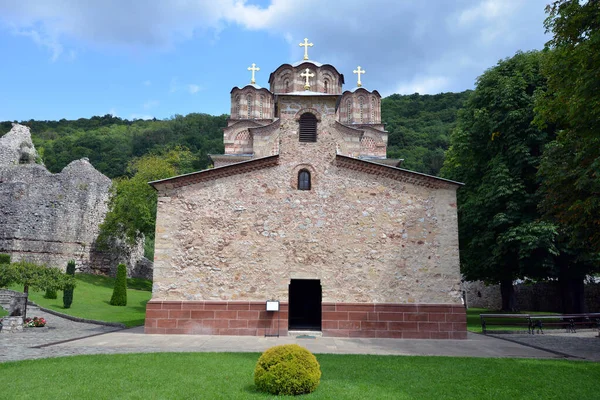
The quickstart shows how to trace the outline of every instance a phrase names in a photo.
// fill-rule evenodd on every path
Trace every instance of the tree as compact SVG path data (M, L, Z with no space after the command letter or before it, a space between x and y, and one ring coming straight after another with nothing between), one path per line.
M67 284L63 290L63 307L66 309L70 308L71 304L72 304L73 298L74 287ZM74 277L75 273L75 268L76 266L74 261L70 260L67 265L66 274Z
M442 173L445 177L463 182L465 186L458 191L459 234L462 275L469 280L483 280L489 283L501 283L502 309L511 310L517 309L512 283L515 279L544 277L556 251L554 241L557 233L553 224L543 221L537 207L539 201L537 191L539 184L536 173L543 147L550 139L546 132L533 125L535 96L545 89L545 80L540 72L541 53L537 52L518 53L514 56L501 61L478 78L476 88L459 114L458 125L451 135L451 146L447 154Z
M107 245L111 238L124 238L131 244L144 237L154 238L157 196L156 192L147 182L167 178L182 173L191 172L194 157L188 149L177 146L163 154L149 154L131 162L128 167L129 178L116 179L113 183L111 197L109 204L109 210L100 228L99 245Z
M55 291L62 290L69 285L75 286L74 278L65 274L57 268L52 268L25 261L20 261L9 264L0 264L0 276L9 283L18 283L23 285L23 290L28 298L29 289L39 290L44 291L51 290ZM25 309L23 317L27 316Z
M112 296L110 302L111 305L116 306L127 306L127 272L125 264L119 264L117 269L117 273L114 287Z
M554 35L547 44L542 64L542 71L547 79L548 91L536 100L536 122L540 128L557 130L556 139L545 148L538 175L542 183L540 208L545 218L557 225L561 236L560 246L561 256L557 258L554 273L561 283L564 312L584 312L583 283L586 275L600 270L600 57L600 0L558 0L547 7L546 31Z

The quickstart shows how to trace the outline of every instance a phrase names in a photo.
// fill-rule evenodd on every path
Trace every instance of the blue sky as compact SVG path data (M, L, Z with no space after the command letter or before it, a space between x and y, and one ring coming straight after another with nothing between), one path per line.
M254 62L261 69L257 74L257 84L266 87L269 74L281 64L301 60L304 51L298 45L306 36L314 45L308 52L311 59L332 64L345 76L347 89L355 86L356 76L351 72L359 65L368 72L361 78L365 87L378 90L382 95L458 91L474 88L476 78L503 58L509 57L519 50L541 49L548 38L543 27L545 0L346 0L342 1L304 0L241 1L237 0L0 0L0 117L0 121L77 119L110 113L123 118L168 118L176 114L199 112L217 115L229 112L229 93L232 87L246 85L250 80L249 66Z

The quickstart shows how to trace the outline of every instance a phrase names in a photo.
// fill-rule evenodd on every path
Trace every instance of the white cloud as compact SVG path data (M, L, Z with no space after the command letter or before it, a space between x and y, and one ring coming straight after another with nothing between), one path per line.
M189 93L191 94L195 94L201 90L202 89L199 85L193 84L188 84L187 87Z
M385 87L458 90L471 86L478 75L501 59L512 55L518 50L540 49L547 39L543 32L544 7L548 0L430 0L417 2L409 0L373 0L367 4L362 0L345 0L342 7L339 2L316 0L272 0L265 8L240 0L173 0L169 1L77 0L22 0L10 2L0 0L0 23L13 28L14 34L24 34L50 51L53 61L62 56L73 43L100 48L113 47L152 51L171 48L179 42L196 38L208 32L204 39L219 41L218 33L232 25L237 25L245 29L265 31L289 43L290 54L302 58L298 43L306 36L316 45L308 51L311 58L336 65L340 71L350 75L351 68L361 65L369 72L362 80L367 88L385 91ZM184 90L197 94L194 84L180 85L175 78L168 87L171 93ZM448 82L439 81L440 76L446 77ZM346 76L347 83L353 81L353 77Z
M115 108L114 107L109 110L108 114L112 115L114 117L118 117L117 113Z
M149 109L157 107L161 103L157 100L148 100L143 104L143 108L145 109Z
M424 94L435 94L443 92L447 88L449 81L448 77L438 76L431 76L427 77L418 77L409 82L401 83L395 93L404 94L411 94L415 93Z

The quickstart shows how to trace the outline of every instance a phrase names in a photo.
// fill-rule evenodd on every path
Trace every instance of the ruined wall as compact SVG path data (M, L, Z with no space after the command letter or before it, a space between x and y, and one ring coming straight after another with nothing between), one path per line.
M42 165L34 162L37 157L28 128L14 123L13 129L0 139L0 253L11 254L13 261L23 259L64 269L69 260L75 259L79 271L110 274L119 262L125 262L133 268L144 253L141 245L128 249L118 246L105 253L95 251L94 244L106 212L111 180L99 172L85 159L73 161L58 174L52 174Z
M562 308L560 288L558 282L544 282L532 284L514 284L516 302L519 309L525 311L533 311L562 312ZM492 310L499 310L502 306L501 294L499 285L485 285L482 281L469 282L467 281L462 284L465 295L467 307L472 308L484 308ZM588 312L600 312L600 283L586 283L584 287L584 294L586 307Z

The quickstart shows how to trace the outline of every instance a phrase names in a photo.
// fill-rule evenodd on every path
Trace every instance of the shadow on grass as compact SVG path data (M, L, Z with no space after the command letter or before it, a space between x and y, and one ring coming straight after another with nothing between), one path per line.
M80 280L91 285L105 287L113 290L115 278L98 275L86 274L76 274L76 279ZM127 288L130 289L145 291L152 291L152 281L144 279L136 278L127 278Z

